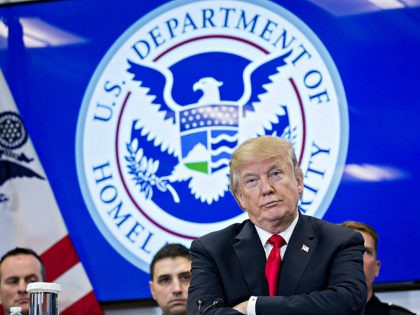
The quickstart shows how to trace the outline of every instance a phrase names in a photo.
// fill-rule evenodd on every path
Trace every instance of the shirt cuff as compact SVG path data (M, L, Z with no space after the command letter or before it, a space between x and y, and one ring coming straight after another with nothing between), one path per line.
M257 297L255 296L251 296L248 301L247 310L247 315L256 315L256 305Z

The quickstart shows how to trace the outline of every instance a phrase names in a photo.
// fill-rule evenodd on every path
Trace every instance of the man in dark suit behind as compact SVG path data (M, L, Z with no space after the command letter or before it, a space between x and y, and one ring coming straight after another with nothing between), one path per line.
M364 239L365 252L363 257L364 261L364 270L367 286L367 303L366 303L364 315L416 315L413 312L398 305L383 302L375 295L373 286L374 280L379 274L381 263L377 258L378 240L378 235L375 229L366 223L354 221L345 221L342 225L356 231L360 232Z
M363 269L363 239L360 234L345 228L300 213L297 206L304 189L303 176L292 147L288 142L279 138L265 136L244 141L235 151L230 162L230 188L240 207L248 213L249 219L204 236L192 242L190 250L192 255L192 275L189 291L187 314L274 314L278 315L301 314L332 314L336 315L355 314L362 314L366 298L366 287ZM270 295L265 273L265 264L272 247L267 241L271 236L277 234L283 237L285 244L279 249L282 260L275 292Z

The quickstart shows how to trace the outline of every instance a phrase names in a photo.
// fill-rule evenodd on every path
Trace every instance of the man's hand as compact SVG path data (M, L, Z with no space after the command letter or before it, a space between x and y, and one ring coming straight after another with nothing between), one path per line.
M243 314L247 314L247 309L248 301L244 301L237 305L232 308L242 313Z

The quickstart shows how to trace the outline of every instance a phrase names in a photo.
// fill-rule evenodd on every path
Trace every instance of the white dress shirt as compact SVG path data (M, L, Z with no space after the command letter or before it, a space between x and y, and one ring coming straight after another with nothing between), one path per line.
M280 252L281 258L283 258L289 242L291 236L298 221L299 215L297 215L288 228L284 231L278 235L282 236L286 243L280 248ZM264 248L266 254L266 258L267 258L273 246L266 241L273 235L268 232L262 229L255 225L256 229L262 245ZM248 301L247 310L247 315L256 315L256 309L255 311L257 297L252 295Z

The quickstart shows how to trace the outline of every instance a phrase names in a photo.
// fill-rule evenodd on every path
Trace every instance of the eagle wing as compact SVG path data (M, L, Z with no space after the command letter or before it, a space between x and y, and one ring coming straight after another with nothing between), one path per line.
M17 163L12 162L7 160L1 160L0 163L0 186L2 186L7 180L19 177L27 177L29 178L34 177L42 180L46 179L44 177L40 175L28 168Z
M272 129L272 125L278 123L280 116L285 115L284 104L281 104L281 100L284 99L283 91L279 87L284 77L280 73L281 68L287 65L285 59L291 55L292 50L282 55L270 59L261 64L250 64L244 71L244 80L245 92L239 101L239 104L243 104L243 114L242 121L239 128L239 142L252 137L265 134L264 129L268 130Z
M166 151L178 157L180 153L179 136L179 130L176 113L180 110L180 106L174 102L171 93L173 82L173 75L169 70L163 71L154 68L150 66L141 65L128 60L129 66L127 71L133 75L132 80L140 83L139 86L140 90L131 95L131 100L139 104L139 112L141 113L136 120L135 128L141 130L141 134L149 139L154 139L154 146L160 146L162 152Z

